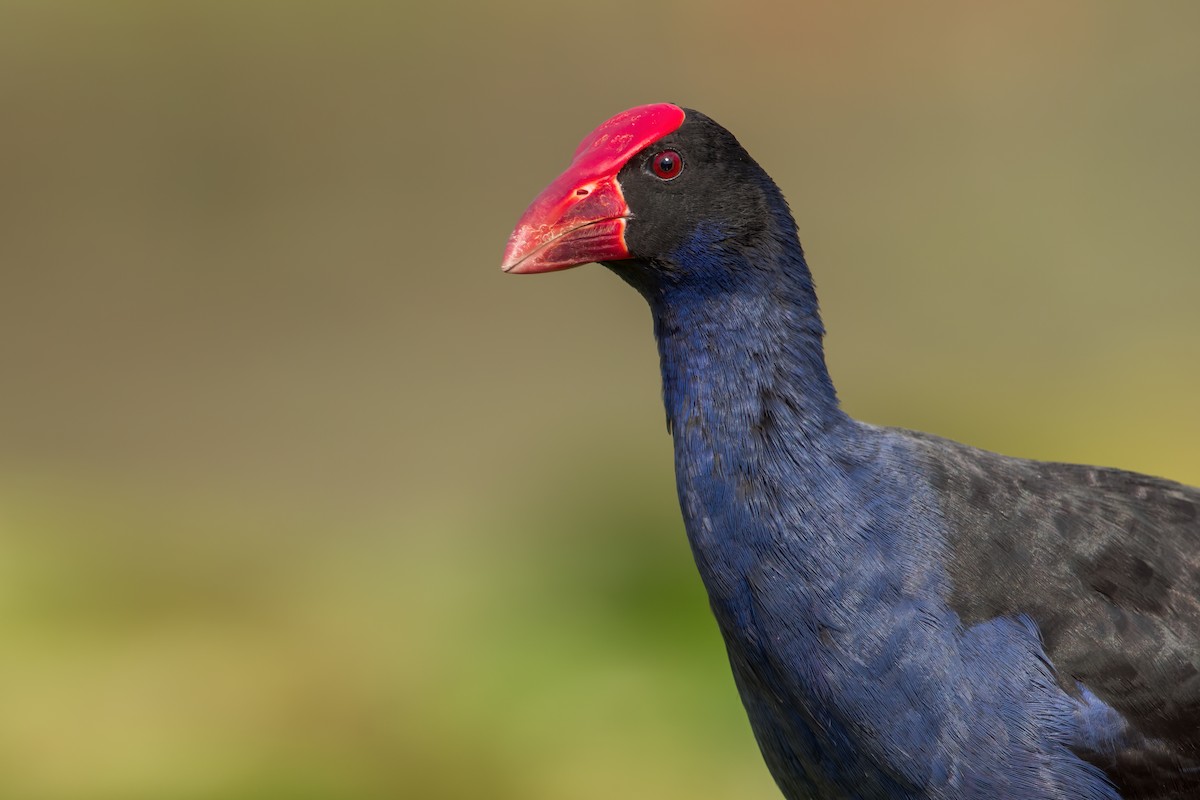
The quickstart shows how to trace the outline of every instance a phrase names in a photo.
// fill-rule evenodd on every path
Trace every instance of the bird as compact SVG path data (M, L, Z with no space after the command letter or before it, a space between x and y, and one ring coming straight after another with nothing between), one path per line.
M619 112L583 139L566 170L531 202L508 239L501 269L514 274L544 273L598 261L638 291L649 304L660 359L663 395L684 527L755 738L778 788L788 800L882 798L1136 800L1200 799L1200 488L1112 468L1018 459L927 434L857 421L841 408L826 362L817 296L793 215L779 187L730 132L701 112L670 103L654 103Z

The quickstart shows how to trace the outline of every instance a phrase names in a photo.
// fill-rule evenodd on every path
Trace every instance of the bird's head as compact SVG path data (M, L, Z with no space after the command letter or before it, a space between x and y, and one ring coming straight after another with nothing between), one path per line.
M665 103L635 107L612 117L589 134L577 148L570 166L531 203L508 240L501 267L506 272L524 274L556 271L591 262L603 262L644 291L662 283L726 285L742 277L730 274L732 264L740 264L743 273L754 260L722 258L729 253L779 249L777 231L794 242L796 229L782 197L772 181L729 132L701 113Z

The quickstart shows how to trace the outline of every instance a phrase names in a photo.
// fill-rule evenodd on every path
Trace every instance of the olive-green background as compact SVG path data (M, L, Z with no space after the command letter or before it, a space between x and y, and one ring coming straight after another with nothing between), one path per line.
M694 2L335 3L1 1L0 16L0 797L18 800L222 798L567 800L776 797L739 706L678 519L648 315L639 297L598 266L532 279L500 275L499 257L514 220L593 126L631 104L668 100L701 109L732 129L789 195L822 293L831 368L849 411L872 422L921 428L1015 455L1113 464L1200 484L1200 11L1195 2L834 3Z

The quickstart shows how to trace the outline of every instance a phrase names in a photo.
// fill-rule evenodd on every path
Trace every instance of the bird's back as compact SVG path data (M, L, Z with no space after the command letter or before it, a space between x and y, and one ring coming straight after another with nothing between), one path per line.
M1094 731L1078 740L1077 755L1103 769L1126 799L1178 800L1200 797L1200 490L1162 479L1119 470L1009 458L928 435L903 431L934 491L949 539L950 604L966 626L998 617L1026 615L1037 626L1060 687L1070 695L1115 709L1129 728L1096 721Z

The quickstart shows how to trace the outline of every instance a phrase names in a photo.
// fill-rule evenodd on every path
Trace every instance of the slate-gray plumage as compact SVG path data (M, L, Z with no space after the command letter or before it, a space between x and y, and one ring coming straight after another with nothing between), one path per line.
M918 445L919 458L937 492L951 537L952 606L967 625L999 616L1025 614L1038 624L1046 653L1064 690L1075 695L1083 685L1112 706L1128 724L1128 744L1107 752L1081 752L1085 759L1103 768L1126 797L1200 798L1200 490L1167 480L1121 470L1009 458L928 435L905 432ZM1178 790L1158 790L1164 774L1181 772Z

